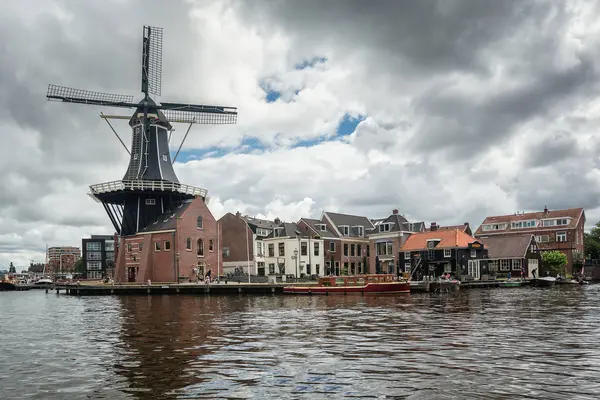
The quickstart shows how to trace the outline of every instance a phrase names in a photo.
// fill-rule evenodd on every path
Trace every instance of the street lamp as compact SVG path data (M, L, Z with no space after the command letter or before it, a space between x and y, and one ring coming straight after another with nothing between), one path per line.
M292 257L295 261L296 273L296 282L298 279L298 249L295 249L293 253L294 253L294 256Z

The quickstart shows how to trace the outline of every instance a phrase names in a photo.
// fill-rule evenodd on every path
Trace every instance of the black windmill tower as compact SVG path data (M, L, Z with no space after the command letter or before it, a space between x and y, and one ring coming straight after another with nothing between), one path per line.
M162 28L144 26L143 31L142 62L142 91L145 97L138 103L134 103L134 96L103 93L53 85L49 85L47 95L48 100L59 100L65 102L135 109L132 117L101 114L130 155L129 165L122 180L98 184L90 186L90 195L97 201L102 203L117 233L121 236L133 235L156 221L161 214L173 210L189 199L199 196L206 200L207 190L179 183L178 179L172 166L193 124L235 124L237 120L237 109L233 107L198 105L177 103L156 103L149 94L161 96L162 54ZM174 122L187 123L189 126L172 162L169 150L170 133ZM120 119L128 119L132 130L132 138L131 151L127 148L108 120L109 118Z

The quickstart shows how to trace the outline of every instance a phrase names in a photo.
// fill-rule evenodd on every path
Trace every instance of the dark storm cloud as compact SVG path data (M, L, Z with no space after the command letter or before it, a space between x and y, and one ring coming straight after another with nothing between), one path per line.
M568 132L559 132L540 140L534 140L525 153L526 165L530 167L544 167L551 166L566 159L570 159L576 165L575 157L578 152L578 147L577 143L574 139L573 135ZM532 135L536 135L535 131Z

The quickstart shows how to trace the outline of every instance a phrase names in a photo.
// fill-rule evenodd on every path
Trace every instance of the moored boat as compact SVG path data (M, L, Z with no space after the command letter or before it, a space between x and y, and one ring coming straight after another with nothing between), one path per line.
M510 281L505 281L500 283L499 286L502 287L519 287L523 285L523 281L517 280L508 280Z
M410 283L405 279L394 280L395 275L389 274L375 274L373 275L364 275L333 277L325 277L319 278L317 285L309 286L287 286L283 288L283 293L294 294L349 294L353 293L368 294L391 294L410 293Z
M4 281L0 281L0 291L12 291L16 290L16 285L12 282L6 281L2 280Z
M531 285L534 286L554 286L556 283L556 278L554 277L542 277L540 278L536 278L531 280Z

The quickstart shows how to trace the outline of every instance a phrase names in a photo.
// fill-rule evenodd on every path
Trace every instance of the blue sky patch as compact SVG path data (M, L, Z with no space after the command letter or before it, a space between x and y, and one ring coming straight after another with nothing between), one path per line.
M296 64L294 67L296 70L300 70L314 67L318 64L323 64L327 62L329 60L325 57L315 57L311 60L305 60L301 62Z
M359 114L353 117L350 113L346 113L339 123L337 127L335 136L331 137L324 135L314 138L309 139L301 140L295 143L291 148L304 147L311 147L327 141L333 141L337 140L342 137L351 135L356 129L359 123L365 120L365 116Z
M230 153L248 154L252 153L265 151L267 148L258 138L247 136L243 138L242 143L238 146L213 146L202 148L181 150L177 158L177 163L185 163L189 161L210 158L220 158ZM171 158L172 160L176 153L176 149L171 151Z

